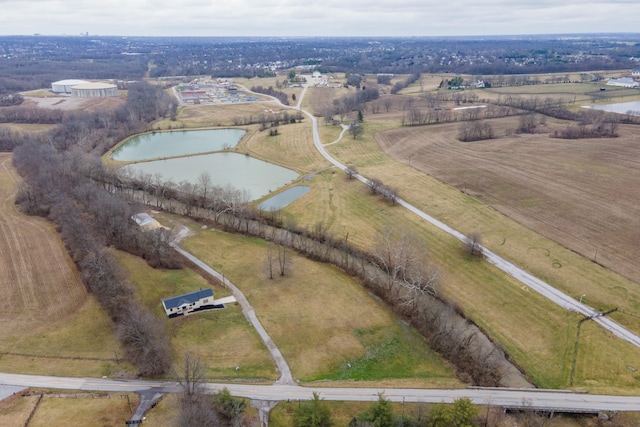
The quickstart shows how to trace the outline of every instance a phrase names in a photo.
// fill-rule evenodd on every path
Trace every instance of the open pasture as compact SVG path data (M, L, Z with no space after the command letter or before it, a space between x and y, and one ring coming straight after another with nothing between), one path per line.
M500 135L502 129L517 127L517 117L489 121L500 137L492 140L464 143L456 139L458 124L452 124L396 129L382 133L377 136L381 146L388 154L472 196L502 213L578 253L628 277L640 283L640 268L635 257L640 247L640 207L634 202L640 199L640 177L635 172L640 165L640 140L633 126L619 125L620 138L567 140L548 137L548 133L505 137ZM560 126L554 122L547 129Z
M426 344L423 338L395 319L386 307L371 296L347 275L331 266L311 261L292 252L287 253L289 264L285 276L275 275L273 280L268 279L265 262L270 245L262 240L228 234L213 229L201 231L184 241L185 248L221 272L242 290L256 310L256 314L287 360L295 378L306 382L321 379L370 381L375 380L387 380L398 386L406 383L425 386L455 386L459 384L452 376L451 369ZM272 248L277 259L277 248Z

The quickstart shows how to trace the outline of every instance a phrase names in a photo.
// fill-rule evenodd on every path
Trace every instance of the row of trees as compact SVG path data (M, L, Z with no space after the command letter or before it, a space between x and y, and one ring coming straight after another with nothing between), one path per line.
M460 124L458 131L458 140L465 142L479 141L482 140L492 139L496 136L490 123L482 121L468 121Z
M434 405L429 412L423 409L421 404L416 411L399 414L394 413L391 401L385 398L381 392L378 396L378 400L351 420L348 427L472 427L476 424L474 419L478 411L469 398L457 399L451 405L439 404ZM301 402L294 411L293 420L294 427L329 427L335 425L329 408L316 392L313 392L311 401Z
M271 85L267 88L260 85L256 86L252 86L250 90L254 92L268 95L276 98L284 105L289 105L288 95L284 92L274 89Z
M414 73L409 76L406 80L396 82L392 88L391 89L391 94L396 94L402 90L420 79L421 77L420 73Z
M267 113L262 113L255 115L251 114L246 116L236 116L231 119L234 126L244 126L258 123L264 131L267 127L271 127L300 122L305 118L300 111L279 111L281 112Z
M333 108L327 111L323 112L322 116L330 118L334 115L340 116L342 121L344 120L344 116L355 111L361 111L364 109L365 103L378 99L379 93L378 89L374 88L363 88L363 89L343 96L333 101Z
M392 228L381 235L374 252L370 253L358 249L347 243L348 235L342 240L330 235L322 224L318 224L310 230L298 227L292 221L286 224L275 214L262 215L246 206L242 209L238 204L234 209L224 208L222 204L216 209L203 207L209 203L201 199L196 206L192 206L189 213L225 230L260 237L281 246L293 249L311 259L334 264L360 280L426 337L430 345L457 368L458 375L464 380L475 384L496 386L502 384L503 375L507 372L519 374L515 368L507 362L502 351L498 348L474 325L463 317L460 309L445 299L438 291L439 272L429 263L424 245L411 239L408 233ZM265 261L265 265L272 263L271 276L275 273L272 265L279 266L274 250L271 254L271 261ZM183 211L182 203L176 202L173 210ZM142 196L133 194L129 196L139 200ZM154 203L152 196L146 202ZM352 177L358 169L353 168Z

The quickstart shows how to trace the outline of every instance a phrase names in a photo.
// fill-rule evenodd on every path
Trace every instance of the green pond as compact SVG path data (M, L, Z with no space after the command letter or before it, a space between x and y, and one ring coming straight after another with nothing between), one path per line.
M259 199L298 179L298 172L239 153L229 152L212 152L226 149L237 145L246 131L239 129L216 129L214 130L195 130L175 132L164 132L141 135L129 140L110 155L114 160L129 161L139 161L123 167L123 171L135 175L145 174L159 177L164 181L172 181L176 184L187 182L196 185L205 172L209 175L212 185L223 187L230 187L247 192L250 201Z

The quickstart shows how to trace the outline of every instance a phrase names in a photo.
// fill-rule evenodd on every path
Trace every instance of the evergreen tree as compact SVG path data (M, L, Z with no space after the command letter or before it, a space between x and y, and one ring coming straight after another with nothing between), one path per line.
M294 413L294 427L329 427L333 425L332 416L330 411L326 404L323 402L318 393L313 392L313 399L307 402L301 403Z

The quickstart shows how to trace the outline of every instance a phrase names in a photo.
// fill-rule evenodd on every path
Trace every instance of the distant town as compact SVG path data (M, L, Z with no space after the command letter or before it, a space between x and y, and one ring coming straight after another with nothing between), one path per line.
M125 82L146 77L160 78L207 75L215 77L274 77L277 71L294 68L306 71L404 74L446 72L474 75L509 75L635 69L639 68L638 37L633 34L595 35L532 36L389 38L220 38L103 37L86 35L70 37L36 36L0 36L0 94L48 87L54 81L65 79L117 79ZM586 80L601 78L602 74L595 73L582 76Z

